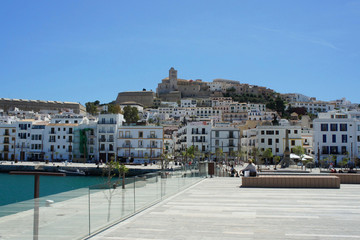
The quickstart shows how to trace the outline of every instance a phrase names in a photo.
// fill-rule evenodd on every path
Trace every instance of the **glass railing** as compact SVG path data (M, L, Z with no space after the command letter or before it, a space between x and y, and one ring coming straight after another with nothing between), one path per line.
M199 181L207 175L207 171L201 170L195 165L174 171L163 171L124 179L124 189L122 179L116 179L106 180L101 184L36 199L3 206L0 207L0 239L82 239L92 235L170 196L175 194ZM200 169L207 169L205 166Z

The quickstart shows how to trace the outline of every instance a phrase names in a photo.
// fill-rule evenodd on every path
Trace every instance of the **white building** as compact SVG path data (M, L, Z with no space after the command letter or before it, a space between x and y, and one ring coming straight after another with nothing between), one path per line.
M201 152L206 153L210 151L210 140L211 122L209 121L204 121L200 122L188 122L187 126L180 127L177 133L177 137L178 139L177 143L179 144L177 148L178 151L184 151L190 147L193 146Z
M286 131L288 131L288 143L291 152L293 147L299 146L303 146L303 143L301 133L301 126L256 126L257 133L257 137L256 142L257 146L261 151L265 151L267 149L271 149L274 156L274 155L283 156L285 150L286 142Z
M164 151L164 131L162 126L122 126L118 128L117 143L117 157L125 161L131 161L136 163L151 162L159 160Z
M352 162L359 157L360 149L360 120L355 116L359 114L353 113L353 115L348 112L333 111L325 114L319 114L319 117L313 121L314 131L314 150L317 160L327 158L333 159L331 156L335 156L338 164L343 158L350 158Z
M98 152L100 161L105 162L110 161L112 157L115 159L115 155L117 151L116 141L117 137L118 128L122 126L124 121L125 121L122 114L101 114L99 116L97 128L97 141L99 144L99 148Z
M282 98L289 103L298 102L311 102L311 98L302 94L296 93L288 93L286 94L281 94Z
M322 112L326 112L331 111L335 109L335 104L324 102L318 101L314 101L316 102L294 102L290 105L293 107L297 107L300 108L302 107L306 109L308 113L317 114Z
M191 107L189 108L197 107L197 101L194 99L181 99L181 107L184 108Z
M216 154L220 148L225 155L226 153L228 157L239 150L240 142L240 132L238 128L230 125L231 124L225 124L221 125L219 124L211 128L210 142L211 152L212 153Z
M15 154L16 134L16 123L7 123L5 124L0 124L0 160L15 160Z

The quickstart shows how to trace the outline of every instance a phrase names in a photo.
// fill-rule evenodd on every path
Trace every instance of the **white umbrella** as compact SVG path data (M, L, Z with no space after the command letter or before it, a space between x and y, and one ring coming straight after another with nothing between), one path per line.
M298 155L291 153L290 154L290 159L300 159L300 157Z
M308 155L304 154L302 158L302 161L311 160L314 158Z

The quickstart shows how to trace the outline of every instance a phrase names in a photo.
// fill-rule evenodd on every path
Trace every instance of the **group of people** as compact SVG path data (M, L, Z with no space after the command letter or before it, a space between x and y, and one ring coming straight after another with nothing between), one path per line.
M244 176L246 171L249 171L249 176L256 176L257 172L255 164L251 161L253 160L249 160L247 166L238 172L236 171L233 165L231 165L230 174L231 177L239 177L239 174Z

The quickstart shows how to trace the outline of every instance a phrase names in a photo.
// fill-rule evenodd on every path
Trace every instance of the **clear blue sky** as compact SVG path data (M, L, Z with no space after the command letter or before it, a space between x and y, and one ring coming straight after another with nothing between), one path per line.
M118 92L151 89L155 91L158 83L167 75L171 66L178 70L178 77L186 79L201 79L205 81L211 81L216 78L224 78L271 88L281 93L296 92L315 97L321 100L333 100L343 97L360 104L360 1L336 0L261 1L253 0L225 0L219 1L203 0L160 1L156 0L132 1L121 0L91 1L34 1L2 0L0 4L0 63L1 97L10 98L33 99L84 102L99 100L103 103L115 100Z

